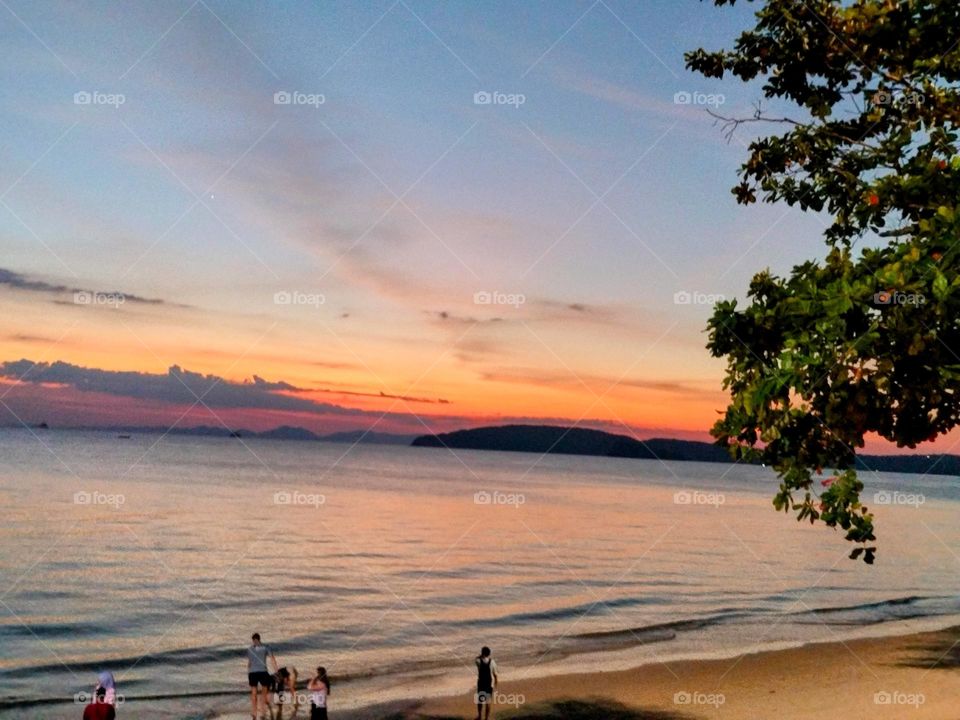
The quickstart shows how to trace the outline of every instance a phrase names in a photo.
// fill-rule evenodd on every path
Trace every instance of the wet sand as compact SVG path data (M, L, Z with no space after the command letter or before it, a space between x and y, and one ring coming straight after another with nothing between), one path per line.
M957 720L960 716L960 627L948 630L897 637L817 644L794 649L747 654L732 659L676 662L645 666L631 670L568 675L526 680L511 679L505 671L498 689L505 701L524 701L515 708L503 704L494 709L493 717L533 720L675 720L707 718L796 720L829 717L851 720ZM471 694L428 700L404 711L364 717L429 720L476 717Z

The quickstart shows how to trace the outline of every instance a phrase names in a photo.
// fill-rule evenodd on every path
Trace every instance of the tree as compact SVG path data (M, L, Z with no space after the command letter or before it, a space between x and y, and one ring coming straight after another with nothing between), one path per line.
M765 100L793 105L800 116L771 115L759 104L751 118L723 118L728 134L751 122L777 131L752 141L733 192L738 203L778 202L833 215L824 233L826 258L797 266L784 278L763 270L753 277L742 309L735 300L718 303L708 324L710 353L727 360L724 386L731 394L729 405L711 433L736 456L772 464L782 482L772 504L779 510L846 531L846 539L859 544L850 554L872 564L876 550L873 517L860 498L864 486L856 473L855 455L869 433L910 449L952 429L960 417L960 165L957 137L960 108L960 4L955 0L768 0L755 12L756 26L740 35L732 50L688 52L687 67L711 79L732 75L743 81L761 80ZM817 482L824 468L835 469L835 475ZM717 6L733 5L736 0L713 0Z

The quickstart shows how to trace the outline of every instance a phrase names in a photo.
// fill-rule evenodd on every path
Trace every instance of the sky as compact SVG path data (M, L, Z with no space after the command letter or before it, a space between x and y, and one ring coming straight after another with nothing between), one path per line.
M758 85L704 79L683 69L686 49L726 47L751 22L751 4L721 9L695 0L262 2L203 0L44 3L5 0L0 9L0 51L6 71L0 79L0 424L190 426L199 424L259 430L290 424L325 433L358 428L419 434L503 422L551 422L636 434L703 439L725 405L722 361L708 356L704 329L714 298L742 297L752 274L767 267L783 275L797 262L823 255L824 217L779 205L738 206L730 192L755 127L727 139L707 110L743 117L762 96Z

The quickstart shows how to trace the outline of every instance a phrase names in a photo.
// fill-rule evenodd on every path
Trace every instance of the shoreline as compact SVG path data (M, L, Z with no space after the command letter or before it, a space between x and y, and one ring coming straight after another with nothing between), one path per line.
M501 671L502 680L497 689L503 704L494 708L493 717L539 720L688 720L699 718L724 718L746 720L767 717L789 720L820 719L825 711L848 720L895 719L956 720L956 698L960 696L960 627L954 618L950 626L937 629L812 642L776 649L761 649L718 657L650 661L624 669L596 669L511 679L506 668ZM388 701L340 710L333 703L330 715L344 720L472 720L476 715L471 689L455 693ZM231 712L212 716L216 720L244 720L250 713Z
M728 659L685 660L648 664L626 670L596 671L514 680L505 677L498 688L505 701L519 701L516 707L495 708L497 716L521 718L545 718L641 720L679 720L691 718L724 718L748 720L764 717L792 720L822 718L824 711L847 720L879 718L929 720L956 720L956 698L960 696L960 625L943 629L900 635L811 643L795 648L744 653ZM402 715L368 716L412 720L434 720L476 717L470 692L423 700Z

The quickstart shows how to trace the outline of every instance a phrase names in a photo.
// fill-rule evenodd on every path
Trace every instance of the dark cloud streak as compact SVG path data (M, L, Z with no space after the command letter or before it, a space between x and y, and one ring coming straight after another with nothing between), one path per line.
M435 400L387 393L304 389L283 381L269 381L255 375L250 381L234 382L215 375L192 372L175 365L170 367L166 374L107 370L83 367L60 361L48 363L23 359L0 363L0 377L34 385L48 384L71 387L77 390L140 400L190 406L202 398L202 403L213 409L241 409L320 414L365 415L368 411L315 400L287 393L325 393L401 400L407 402L448 403L441 399Z
M22 274L0 267L0 285L16 290L53 295L81 293L117 296L122 297L124 302L148 305L173 305L179 307L191 307L187 305L171 303L159 298L148 298L134 294L117 291L99 291L53 283L35 279L30 279ZM68 305L73 303L61 300L53 300L57 304Z

